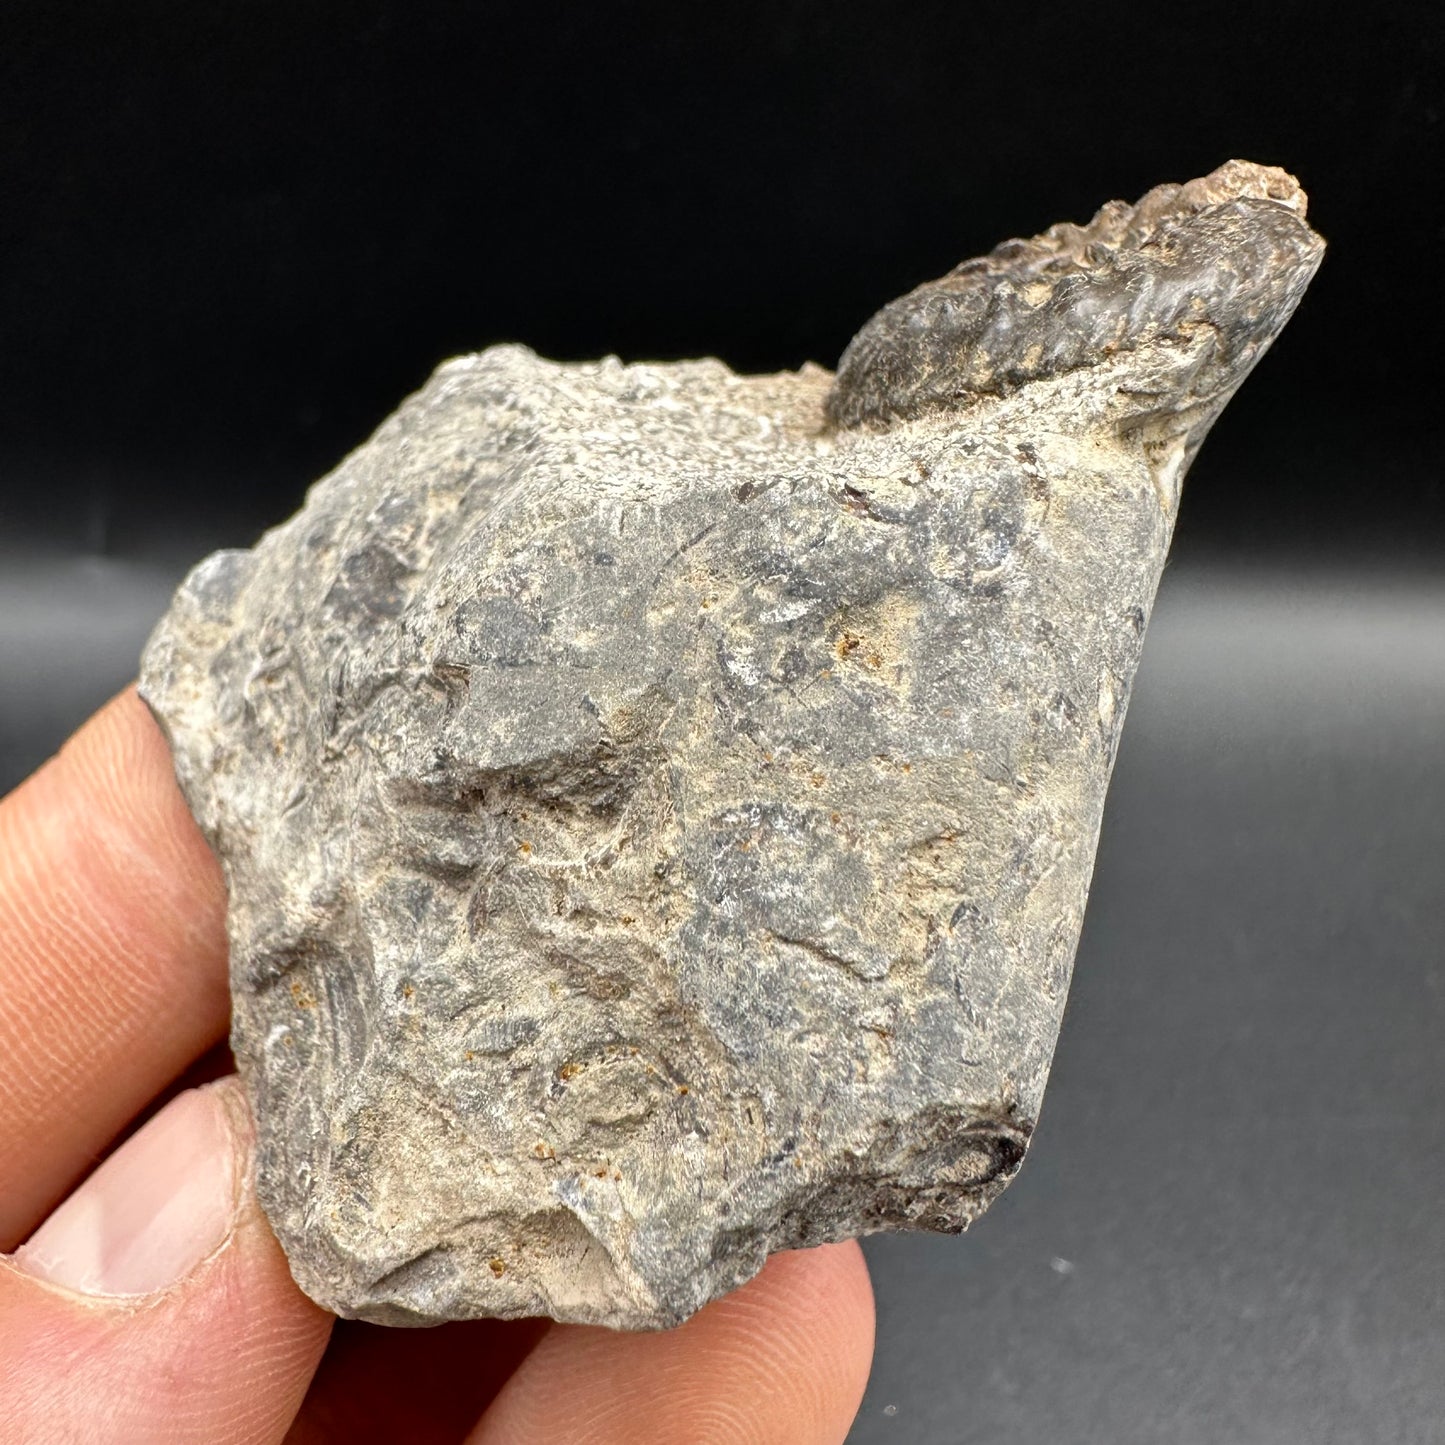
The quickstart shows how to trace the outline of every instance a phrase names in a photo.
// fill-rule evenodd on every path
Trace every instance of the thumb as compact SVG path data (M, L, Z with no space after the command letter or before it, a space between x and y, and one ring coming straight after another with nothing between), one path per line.
M300 1294L251 1191L253 1130L238 1082L233 1078L179 1095L99 1167L12 1256L0 1258L0 1442L105 1442L109 1445L254 1445L281 1440L300 1404L327 1339L331 1318Z

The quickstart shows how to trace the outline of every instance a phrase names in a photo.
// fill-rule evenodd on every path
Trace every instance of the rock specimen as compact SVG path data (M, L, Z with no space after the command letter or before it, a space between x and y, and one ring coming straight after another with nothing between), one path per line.
M758 1271L769 1251L891 1228L963 1230L1016 1173L1035 1123L1070 978L1110 766L1187 465L1227 399L1290 315L1322 254L1297 184L1283 172L1234 161L1207 177L1000 248L884 308L853 341L838 370L739 378L719 363L557 365L512 345L450 362L251 551L217 553L194 570L148 646L141 685L172 742L180 783L228 876L235 1049L259 1120L261 1197L303 1289L338 1313L394 1323L536 1313L631 1328L672 1324Z

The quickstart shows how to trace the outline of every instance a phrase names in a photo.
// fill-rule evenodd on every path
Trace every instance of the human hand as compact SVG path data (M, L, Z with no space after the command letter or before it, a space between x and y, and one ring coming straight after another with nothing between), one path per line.
M874 1306L862 1256L853 1243L776 1256L757 1279L672 1332L631 1335L569 1325L484 1321L411 1332L334 1321L299 1292L251 1191L251 1128L235 1078L176 1092L177 1080L222 1042L227 1020L223 881L174 783L165 743L138 696L127 691L91 720L52 762L0 803L0 1250L16 1249L0 1259L0 1441L222 1445L384 1441L528 1445L703 1442L707 1445L839 1445L855 1416L871 1358ZM128 1126L171 1095L175 1095L77 1188L73 1188Z

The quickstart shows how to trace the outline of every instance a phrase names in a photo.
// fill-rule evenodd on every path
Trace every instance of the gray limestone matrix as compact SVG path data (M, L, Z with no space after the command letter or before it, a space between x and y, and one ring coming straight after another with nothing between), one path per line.
M1035 1124L1070 979L1110 768L1186 469L1212 421L1292 312L1323 254L1296 183L1282 171L1234 161L1204 178L1001 247L885 307L851 343L838 369L742 378L718 362L558 365L514 345L451 361L252 550L218 553L195 568L148 645L141 688L170 739L180 783L228 878L235 1052L259 1121L259 1194L303 1289L338 1313L398 1324L528 1313L637 1329L673 1324L758 1271L769 1252L888 1229L964 1230L1016 1174Z

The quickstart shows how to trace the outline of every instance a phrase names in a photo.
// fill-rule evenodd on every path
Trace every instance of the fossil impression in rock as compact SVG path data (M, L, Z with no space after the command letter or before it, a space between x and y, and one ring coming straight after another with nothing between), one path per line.
M1034 1128L1068 987L1111 763L1187 466L1227 399L1287 320L1322 256L1297 183L1282 171L1233 161L1207 177L1001 247L883 308L848 347L838 370L737 377L719 362L555 365L514 344L451 361L252 550L217 553L193 571L147 647L141 687L170 739L181 785L228 878L235 1049L259 1125L258 1190L302 1288L337 1313L397 1324L529 1313L631 1328L670 1325L754 1274L770 1251L889 1229L963 1230L1015 1175Z

